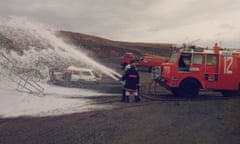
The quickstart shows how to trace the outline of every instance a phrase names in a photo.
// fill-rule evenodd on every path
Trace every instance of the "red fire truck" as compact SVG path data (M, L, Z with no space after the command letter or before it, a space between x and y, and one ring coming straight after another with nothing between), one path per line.
M164 62L167 62L168 60L168 58L159 56L149 55L145 55L147 56L144 56L140 59L139 59L137 63L137 67L140 69L145 69L150 72L151 72L153 67L160 66L162 66L160 65Z
M189 97L193 97L198 95L200 89L206 89L211 90L218 91L222 92L223 96L234 96L240 94L240 52L238 52L227 50L220 50L220 48L216 43L213 50L204 50L204 49L196 51L196 49L187 49L183 48L174 52L167 63L163 63L160 68L155 68L153 72L153 79L159 83L163 86L169 89L174 95L178 96Z

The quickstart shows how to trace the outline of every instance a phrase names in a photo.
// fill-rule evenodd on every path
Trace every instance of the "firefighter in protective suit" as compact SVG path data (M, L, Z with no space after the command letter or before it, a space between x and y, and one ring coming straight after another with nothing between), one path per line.
M125 102L129 102L129 97L130 95L134 95L135 101L135 102L139 102L140 100L138 93L139 83L139 78L140 80L139 74L136 67L134 63L131 63L129 68L127 69L122 77L122 81L126 81L125 82L124 88L126 93L124 95L123 93L122 101Z

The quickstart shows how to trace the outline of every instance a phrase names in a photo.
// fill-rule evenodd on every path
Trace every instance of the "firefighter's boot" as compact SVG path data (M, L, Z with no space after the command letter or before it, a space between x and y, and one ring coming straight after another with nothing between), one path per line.
M126 98L126 96L122 96L121 102L125 102Z
M140 102L140 97L139 96L135 96L135 102Z
M126 101L124 101L128 103L129 101L129 96L126 96Z
M126 90L124 89L122 89L122 97L121 102L125 102L126 98Z

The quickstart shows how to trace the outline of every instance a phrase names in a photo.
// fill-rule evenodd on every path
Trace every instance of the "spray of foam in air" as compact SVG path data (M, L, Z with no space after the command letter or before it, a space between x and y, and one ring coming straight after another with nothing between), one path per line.
M76 49L76 47L65 43L64 41L60 39L55 36L53 31L50 30L45 28L46 27L40 24L37 24L26 19L20 18L12 18L12 19L6 22L6 25L16 28L22 29L35 32L44 39L48 41L53 47L56 52L60 55L67 56L75 59L93 68L98 70L116 80L118 80L118 77L120 77L120 74L109 68L105 66L100 64L94 60L88 57L87 55L80 51Z

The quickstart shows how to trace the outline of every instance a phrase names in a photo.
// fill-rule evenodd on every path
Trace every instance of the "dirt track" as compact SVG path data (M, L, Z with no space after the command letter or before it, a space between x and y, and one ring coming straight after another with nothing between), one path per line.
M86 113L77 113L69 115L36 118L32 117L24 117L8 119L0 119L0 144L88 144L156 144L160 143L165 144L216 144L239 144L240 140L240 97L230 97L224 98L218 93L211 93L203 91L198 98L188 99L180 99L173 97L168 93L153 97L145 94L140 103L120 103L120 97L100 97L94 98L97 104L107 104L115 106L110 110L85 112ZM146 85L148 83L149 73L141 73L141 81Z
M113 144L136 143L153 144L160 143L171 144L180 143L184 144L191 143L213 144L211 143L235 144L239 143L240 139L240 109L240 98L233 98L217 100L206 100L160 101L152 101L143 99L141 103L137 104L133 103L125 104L118 102L118 98L111 98L112 104L119 106L111 110L89 112L55 117L51 117L35 118L27 117L11 119L0 119L0 144L18 144L27 143L42 144L46 143L57 144L81 143L86 144L97 143L108 144L115 143Z

